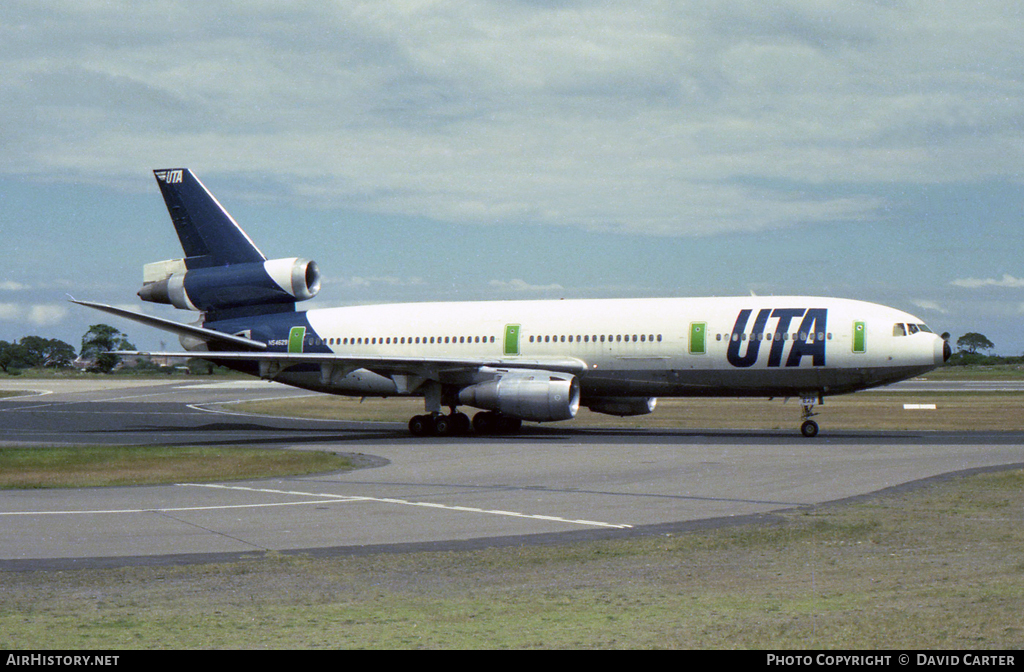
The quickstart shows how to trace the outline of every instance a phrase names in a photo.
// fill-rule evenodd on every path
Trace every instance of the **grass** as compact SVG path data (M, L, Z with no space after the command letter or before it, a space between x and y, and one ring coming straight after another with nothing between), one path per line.
M1000 363L1002 364L942 366L926 374L922 377L929 380L1018 380L1024 376L1024 364L1018 363Z
M215 481L304 474L349 469L354 465L350 458L327 452L274 450L239 447L139 446L4 447L0 446L0 489L61 488Z
M912 491L879 496L865 502L785 513L780 523L626 540L462 552L390 554L322 559L279 554L229 565L6 573L0 593L0 649L271 648L497 649L502 648L1005 649L1024 646L1024 563L1018 551L1024 544L1024 471L1012 471L952 479Z

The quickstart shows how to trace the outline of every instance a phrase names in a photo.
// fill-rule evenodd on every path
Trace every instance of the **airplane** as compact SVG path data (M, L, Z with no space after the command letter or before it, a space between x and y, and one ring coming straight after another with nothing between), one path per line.
M140 299L202 313L198 323L187 324L90 301L71 301L178 335L185 352L118 352L113 354L205 359L241 372L317 392L364 397L423 397L425 412L410 419L408 429L416 436L506 433L520 430L523 421L543 423L573 419L581 407L617 417L653 413L658 397L776 397L801 399L801 434L811 438L819 433L815 409L828 396L849 393L912 378L943 364L951 355L947 334L937 335L919 318L895 308L857 300L808 296L780 296L437 302L367 305L298 311L295 304L318 295L321 279L317 263L303 258L268 259L189 168L153 170L185 257L144 265ZM480 409L471 420L459 407Z

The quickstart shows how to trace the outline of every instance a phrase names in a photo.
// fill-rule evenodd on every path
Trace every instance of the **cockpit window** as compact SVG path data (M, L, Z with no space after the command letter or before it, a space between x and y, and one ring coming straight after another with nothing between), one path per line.
M893 329L893 336L898 337L916 334L917 332L933 333L931 329L924 324L918 323L895 323Z

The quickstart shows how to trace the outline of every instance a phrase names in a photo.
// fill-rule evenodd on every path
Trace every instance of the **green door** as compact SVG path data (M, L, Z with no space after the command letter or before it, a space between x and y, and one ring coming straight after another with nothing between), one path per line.
M290 353L302 353L303 351L305 331L305 327L297 326L299 327L292 327L289 334L288 351Z
M689 350L690 354L705 354L706 350L706 323L701 322L690 323L689 340Z
M503 351L505 355L520 355L519 341L520 331L520 325L516 324L514 325L510 324L505 326Z
M866 327L865 322L861 321L854 321L853 346L852 348L854 353L862 353L866 352Z

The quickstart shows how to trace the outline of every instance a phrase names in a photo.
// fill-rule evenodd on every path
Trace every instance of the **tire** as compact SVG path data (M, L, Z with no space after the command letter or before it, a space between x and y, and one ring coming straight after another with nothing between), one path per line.
M479 434L485 435L493 433L496 428L496 419L494 414L490 412L484 411L474 414L472 421L472 426L475 432Z
M457 435L462 435L467 433L471 427L471 422L469 417L464 413L459 412L453 414L450 416L453 427L453 433Z
M508 416L500 416L498 420L498 431L507 434L517 433L521 429L522 423L522 419Z
M441 436L446 436L454 433L455 425L450 416L438 415L433 419L434 434Z
M410 433L416 436L428 436L434 433L434 426L433 419L428 415L418 415L411 418L408 425Z
M801 426L801 432L804 437L811 438L816 437L819 431L819 428L816 422L810 420L806 420Z

